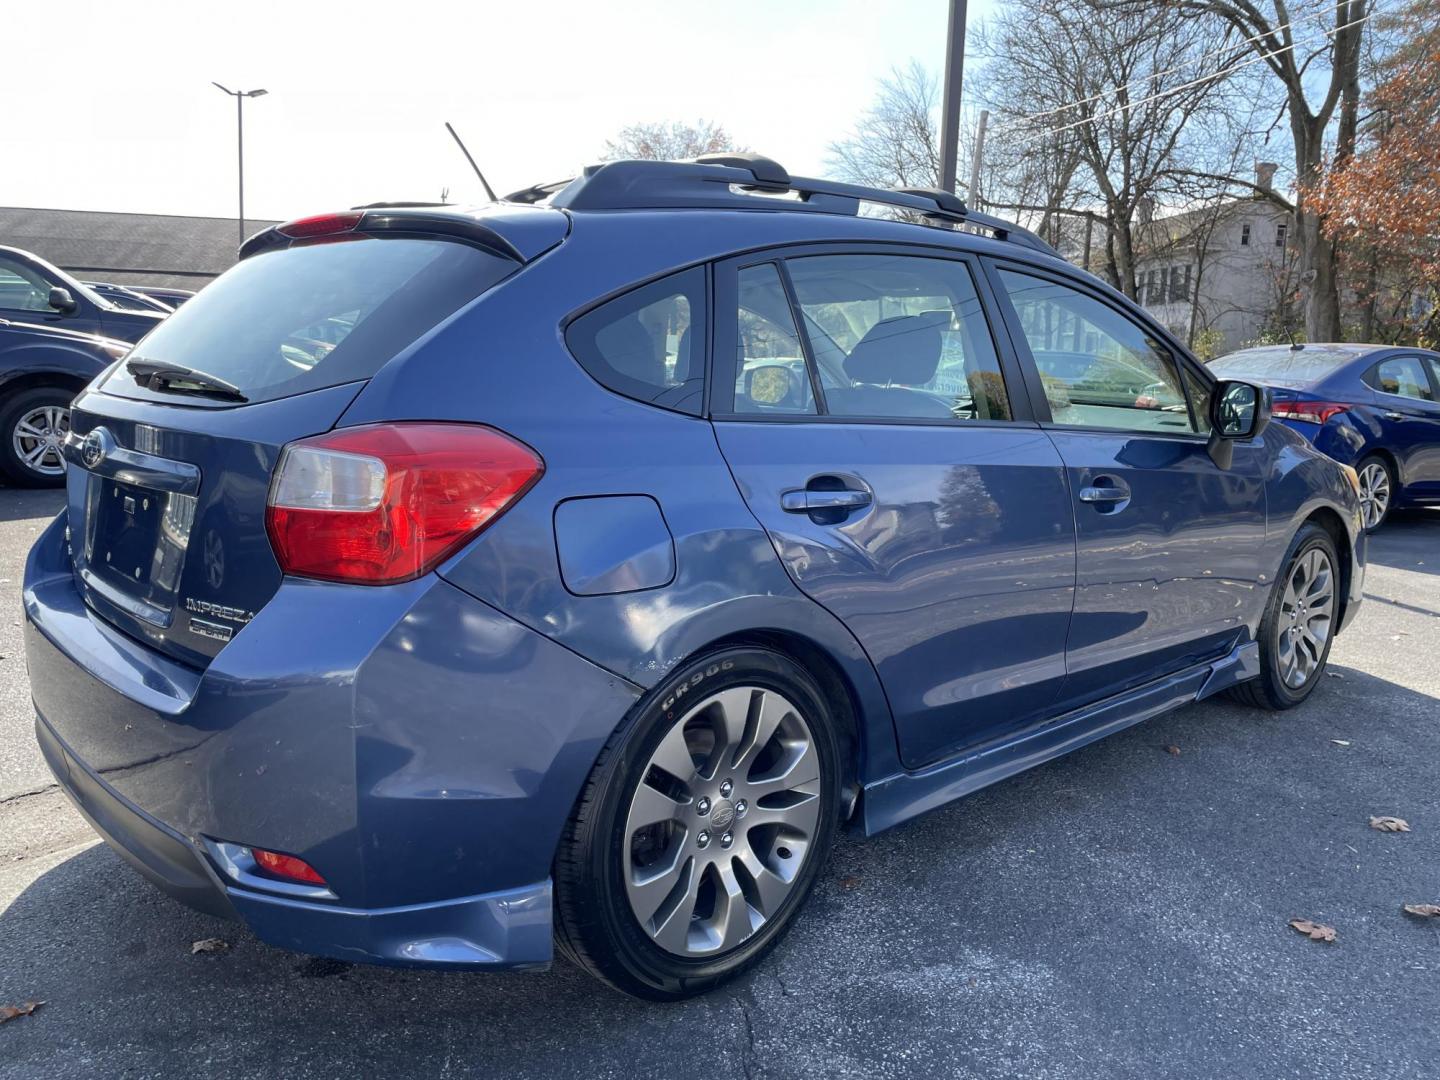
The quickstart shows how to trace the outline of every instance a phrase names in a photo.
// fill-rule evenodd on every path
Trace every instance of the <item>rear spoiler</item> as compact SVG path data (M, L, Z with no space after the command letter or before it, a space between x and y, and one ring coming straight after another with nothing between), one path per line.
M562 212L543 208L498 206L454 212L428 207L386 207L374 206L298 219L262 230L241 243L238 252L239 260L315 238L361 235L426 237L456 240L524 265L560 243L569 231L569 217Z

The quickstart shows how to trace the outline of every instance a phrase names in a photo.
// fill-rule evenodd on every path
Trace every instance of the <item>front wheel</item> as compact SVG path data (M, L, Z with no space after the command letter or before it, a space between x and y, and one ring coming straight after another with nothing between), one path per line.
M1244 703L1274 710L1293 708L1312 694L1324 669L1338 623L1340 576L1338 555L1329 533L1309 522L1298 532L1275 586L1259 631L1261 675L1232 689L1231 696Z
M557 941L566 956L622 992L649 999L678 999L704 992L755 964L786 932L812 888L832 840L840 801L840 752L828 708L812 677L785 656L766 649L745 647L721 650L689 663L653 693L606 746L581 796L556 856Z
M57 387L39 387L19 392L0 408L0 469L11 482L23 487L52 487L64 485L65 465L61 447L70 425L69 407L75 392Z

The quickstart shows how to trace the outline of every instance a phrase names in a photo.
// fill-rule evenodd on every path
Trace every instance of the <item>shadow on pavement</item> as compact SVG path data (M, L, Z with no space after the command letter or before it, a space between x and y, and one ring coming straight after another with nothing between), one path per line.
M0 484L0 522L38 518L50 518L58 514L65 504L65 493L63 489L30 489L10 487Z
M1382 527L1369 537L1368 559L1371 564L1433 575L1440 575L1440 509L1396 510Z
M703 1000L665 1007L623 999L562 962L548 972L517 975L442 974L345 966L267 948L240 927L186 911L151 888L102 845L83 849L37 877L0 917L0 999L44 998L44 1010L0 1030L0 1051L17 1075L252 1075L567 1076L1024 1075L1125 1077L1255 1075L1424 1077L1440 1052L1440 1016L1433 991L1440 968L1440 929L1402 916L1401 903L1440 900L1440 794L1432 765L1440 751L1440 702L1353 669L1339 667L1303 708L1277 715L1208 702L1139 726L874 839L843 838L798 928L756 974ZM1285 925L1300 916L1338 927L1335 945L1312 943ZM1366 825L1371 814L1397 814L1418 824L1412 835L1380 834ZM214 936L232 943L227 953L190 956L190 942Z

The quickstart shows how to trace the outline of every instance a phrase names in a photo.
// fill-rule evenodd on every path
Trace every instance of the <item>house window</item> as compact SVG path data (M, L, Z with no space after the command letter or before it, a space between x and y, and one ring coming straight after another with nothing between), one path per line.
M1185 302L1189 300L1190 292L1191 266L1173 266L1170 271L1168 298L1169 302Z
M1241 246L1249 246L1251 238L1251 225L1248 223L1242 223L1241 236L1240 240Z
M1276 229L1275 246L1278 248L1284 248L1286 242L1287 232L1287 225L1283 223L1277 225Z

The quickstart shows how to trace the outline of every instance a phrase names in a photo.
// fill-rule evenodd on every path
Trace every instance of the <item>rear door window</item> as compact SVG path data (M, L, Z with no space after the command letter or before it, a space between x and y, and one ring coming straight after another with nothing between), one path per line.
M573 320L566 333L567 347L591 376L613 392L642 402L698 416L702 408L705 368L705 270L697 267L655 281L624 294Z
M194 369L233 384L252 403L366 379L417 338L518 268L519 263L464 244L438 239L368 237L334 242L303 244L252 256L229 270L154 329L130 358ZM141 387L122 364L107 380L105 392L152 399L157 393Z
M1389 358L1379 363L1373 370L1371 385L1386 394L1429 402L1434 401L1434 395L1427 375L1418 357L1404 356Z

